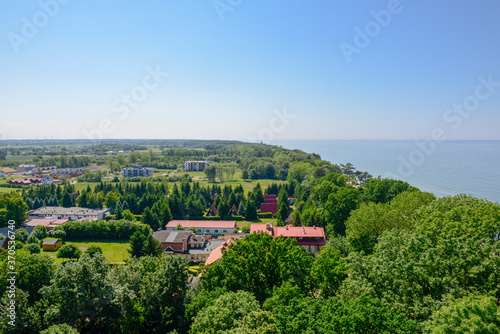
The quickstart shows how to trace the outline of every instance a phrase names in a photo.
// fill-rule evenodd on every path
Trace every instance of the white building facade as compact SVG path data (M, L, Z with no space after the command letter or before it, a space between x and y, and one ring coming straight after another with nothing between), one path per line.
M77 207L55 207L45 206L38 209L34 210L28 212L28 219L56 219L79 220L101 220L105 218L105 214L111 210L109 208L99 209L93 209Z
M154 169L149 167L143 167L139 165L136 165L132 167L122 168L122 175L125 177L152 177L154 172Z
M187 171L202 171L207 167L209 166L209 163L206 161L186 161L184 164L184 170Z

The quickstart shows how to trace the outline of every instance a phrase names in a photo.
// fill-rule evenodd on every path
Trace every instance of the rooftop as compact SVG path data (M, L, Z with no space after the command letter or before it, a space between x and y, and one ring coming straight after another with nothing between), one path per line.
M166 226L166 228L176 228L180 224L184 228L188 228L192 227L197 228L213 228L230 229L234 229L236 226L236 221L221 221L199 220L171 220Z
M178 243L182 243L184 239L190 238L188 237L194 233L191 231L173 231L161 230L159 231L154 232L153 237L159 241L159 242Z
M43 244L48 245L53 245L61 241L58 239L45 239L43 242Z
M45 206L38 209L28 212L28 214L35 215L50 215L48 214L57 215L98 215L99 213L103 213L109 211L109 209L105 208L97 210L98 209L93 209L78 207L57 207Z
M278 227L273 227L266 224L251 224L251 233L256 232L265 232L270 234L274 236L279 236L297 238L325 238L324 229L319 227L293 226L289 225Z

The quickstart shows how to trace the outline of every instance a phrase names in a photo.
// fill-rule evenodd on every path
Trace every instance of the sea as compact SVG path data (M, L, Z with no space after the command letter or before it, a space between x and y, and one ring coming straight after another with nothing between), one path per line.
M403 180L423 191L430 192L439 197L454 195L462 193L500 203L500 141L438 141L374 140L272 140L269 144L281 146L288 149L299 149L309 153L318 153L321 158L337 165L351 163L357 170L366 171L375 177L389 178Z

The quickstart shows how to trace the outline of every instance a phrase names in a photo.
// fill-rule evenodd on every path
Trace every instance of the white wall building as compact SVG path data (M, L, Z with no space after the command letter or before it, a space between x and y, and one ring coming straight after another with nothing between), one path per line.
M17 170L22 171L30 171L36 168L36 165L32 165L23 164L19 165L18 164Z
M209 166L209 163L206 161L186 161L184 164L184 170L187 171L202 171L207 167Z
M100 220L104 219L106 213L110 211L110 208L98 209L93 209L77 207L55 207L45 206L38 209L34 210L28 212L28 219L57 219L80 220Z
M149 167L143 167L139 165L136 165L132 167L122 168L122 175L125 177L152 177L154 172L154 169Z
M166 230L176 230L178 225L180 225L185 229L192 227L196 228L197 234L201 235L205 234L212 235L219 235L228 233L232 233L236 226L236 221L222 221L200 220L171 220L165 227Z

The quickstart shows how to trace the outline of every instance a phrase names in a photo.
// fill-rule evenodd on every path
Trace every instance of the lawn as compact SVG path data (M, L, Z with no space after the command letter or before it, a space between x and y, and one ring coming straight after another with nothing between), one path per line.
M79 248L84 247L88 248L92 245L97 245L102 249L103 253L109 262L123 262L130 257L130 253L128 252L129 246L129 242L124 240L88 240L84 241L69 241L64 244L73 244ZM47 254L54 258L56 263L62 263L67 259L60 259L56 258L56 251L43 251L42 249L42 254Z
M200 267L200 265L196 265L192 266L189 266L188 269L189 274L195 276L193 275L197 275L197 273Z

